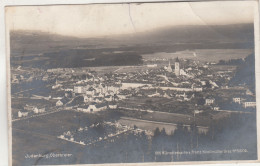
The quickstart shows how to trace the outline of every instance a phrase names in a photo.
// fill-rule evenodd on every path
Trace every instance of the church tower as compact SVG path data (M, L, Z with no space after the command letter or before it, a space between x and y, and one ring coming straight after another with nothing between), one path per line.
M177 57L175 61L175 75L178 76L180 75L180 63L178 57Z
M167 68L168 73L169 72L172 72L172 68L170 62L170 60Z

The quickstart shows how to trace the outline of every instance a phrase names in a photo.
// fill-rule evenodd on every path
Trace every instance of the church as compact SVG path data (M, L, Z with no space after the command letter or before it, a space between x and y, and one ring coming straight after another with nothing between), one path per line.
M180 62L178 58L178 56L175 61L175 65L174 72L177 77L180 75ZM168 67L166 67L166 70L169 72L173 72L173 69L172 69L170 61L169 62Z
M180 62L178 58L178 56L175 61L175 70L174 71L176 76L178 77L180 74Z

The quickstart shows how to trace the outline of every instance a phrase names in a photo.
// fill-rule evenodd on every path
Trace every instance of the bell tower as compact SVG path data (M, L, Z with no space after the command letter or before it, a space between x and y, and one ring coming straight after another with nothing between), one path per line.
M180 63L178 57L177 57L175 61L175 75L178 76L180 75Z

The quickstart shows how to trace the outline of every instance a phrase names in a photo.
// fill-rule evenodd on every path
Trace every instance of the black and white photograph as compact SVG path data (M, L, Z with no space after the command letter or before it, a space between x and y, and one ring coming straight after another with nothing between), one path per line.
M256 1L210 1L208 2L171 2L98 4L29 6L14 6L6 7L6 34L9 47L9 99L9 128L11 156L10 160L13 166L45 165L55 165L137 163L165 164L174 163L202 162L258 161L256 84L255 17Z

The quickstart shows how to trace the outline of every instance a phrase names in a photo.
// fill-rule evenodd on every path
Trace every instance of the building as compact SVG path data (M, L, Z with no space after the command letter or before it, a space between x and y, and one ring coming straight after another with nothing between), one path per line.
M19 118L28 116L28 112L23 110L22 110L18 112L18 116Z
M243 108L251 108L249 107L253 108L251 107L256 107L256 102L244 102L243 106L245 107Z
M24 106L24 110L29 111L33 111L35 107L27 104Z
M66 87L65 92L73 92L73 89L71 88L67 88Z
M246 91L246 95L252 96L253 94L253 92L248 89Z
M78 111L88 112L91 113L104 110L107 109L107 104L105 103L96 104L98 103L92 103L88 105L87 105L77 108Z
M172 72L172 68L170 62L170 60L167 68L168 73L169 72Z
M199 85L192 84L191 88L192 88L193 91L199 92L203 91L203 88Z
M113 97L110 95L106 96L103 98L107 101L113 101Z
M78 94L83 93L83 87L81 86L74 86L74 92L76 93L80 93Z
M47 74L43 76L42 81L48 81L49 77Z
M63 104L64 103L60 100L59 99L56 103L56 106L62 106Z
M39 108L35 107L33 110L33 112L37 114L40 113L44 113L45 112L45 108Z
M56 102L56 106L62 106L66 104L66 102L67 104L69 100L67 98L63 98L61 99Z
M157 67L157 64L148 64L147 67L151 68L156 67Z
M210 105L214 103L215 101L215 99L210 98L206 98L208 99L205 99L205 105Z
M233 97L233 102L236 103L240 104L241 102L241 98L237 97L235 97L234 99Z
M175 75L178 77L180 74L180 65L178 57L177 57L175 61Z
M109 103L108 106L109 109L117 109L117 104L113 103Z

